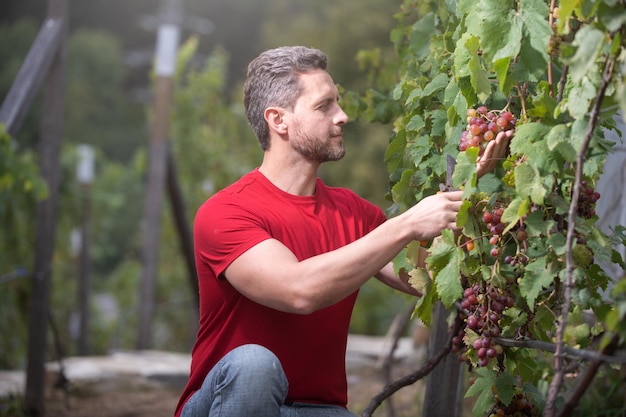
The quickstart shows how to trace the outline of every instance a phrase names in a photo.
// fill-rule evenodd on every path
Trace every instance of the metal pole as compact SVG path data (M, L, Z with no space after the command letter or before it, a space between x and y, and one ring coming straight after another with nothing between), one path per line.
M179 37L179 25L181 13L181 8L177 0L164 0L162 12L162 22L158 29L156 57L156 86L154 108L154 119L150 143L147 191L145 201L145 215L143 229L143 268L140 281L139 300L137 349L148 349L152 347L151 332L154 310L161 222L162 205L167 171L167 162L170 108L176 59Z

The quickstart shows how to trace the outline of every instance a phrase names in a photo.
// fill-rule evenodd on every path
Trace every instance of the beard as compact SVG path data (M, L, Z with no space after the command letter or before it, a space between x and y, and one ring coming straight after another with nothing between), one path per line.
M296 138L292 142L292 148L309 160L321 163L331 161L337 161L343 158L346 152L342 140L337 139L341 132L341 127L338 130L330 132L324 138L308 135L297 129L295 133Z

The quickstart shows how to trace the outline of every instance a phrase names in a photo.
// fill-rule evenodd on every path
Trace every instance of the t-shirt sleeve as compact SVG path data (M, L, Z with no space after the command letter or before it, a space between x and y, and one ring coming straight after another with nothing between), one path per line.
M203 267L211 269L215 277L223 278L222 274L229 265L242 254L260 242L272 238L258 217L245 208L231 201L208 200L198 211L194 223L194 240L197 263L202 263Z

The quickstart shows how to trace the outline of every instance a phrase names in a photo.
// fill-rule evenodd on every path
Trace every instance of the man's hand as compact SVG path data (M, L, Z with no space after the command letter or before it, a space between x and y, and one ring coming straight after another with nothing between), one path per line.
M487 145L482 156L479 157L477 163L477 174L478 178L493 170L497 164L498 161L503 158L507 150L509 141L514 135L514 130L508 130L499 133L494 140L490 141Z
M460 209L462 202L462 191L451 191L449 192L440 193L425 198L406 212L404 215L410 216L411 228L414 232L414 240L429 240L441 234L442 230L447 229L455 230L459 228L456 223L456 217Z

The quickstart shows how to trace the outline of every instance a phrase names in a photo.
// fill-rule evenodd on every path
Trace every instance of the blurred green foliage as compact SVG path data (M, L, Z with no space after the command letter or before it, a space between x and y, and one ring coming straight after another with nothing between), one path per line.
M346 131L347 156L341 162L325 165L320 173L329 184L348 187L385 209L389 205L387 173L383 158L391 127L367 123L373 119L351 105L351 98L363 93L364 100L375 100L378 93L367 89L374 86L384 91L394 85L394 51L388 35L394 24L393 13L401 2L384 3L374 0L364 0L364 4L348 1L268 0L264 8L233 9L239 1L216 5L225 15L218 23L214 38L184 34L179 52L171 119L171 146L190 223L198 207L208 197L260 163L262 154L245 118L240 96L246 62L264 48L288 44L302 44L323 49L330 57L330 71L344 94L344 104L352 120ZM119 16L119 22L112 22L110 6L98 5L90 10L81 2L74 10L73 28L68 44L64 138L51 304L51 312L64 355L75 354L78 269L79 255L72 241L88 203L91 241L92 283L90 353L103 353L111 349L134 349L136 333L136 313L141 271L141 232L152 104L144 95L148 92L149 68L129 67L125 59L128 45L137 45L146 34L129 38L135 31L117 26L129 16ZM16 138L3 137L0 148L1 169L18 178L9 189L0 187L0 249L0 303L0 331L3 335L0 358L0 368L24 367L26 343L26 319L30 287L27 275L33 261L35 206L46 190L37 174L36 155L40 107L37 101ZM154 331L154 348L189 351L195 335L195 307L168 201L164 201ZM355 309L352 331L383 335L394 316L411 302L375 281L363 287ZM0 98L5 96L38 30L37 24L31 19L0 25ZM77 144L90 144L96 151L96 176L90 187L82 187L76 182ZM247 36L245 40L228 38L225 33L243 25ZM246 49L227 49L234 42L246 43ZM49 347L51 360L58 353ZM136 100L142 87L144 100ZM29 180L32 188L23 188Z

